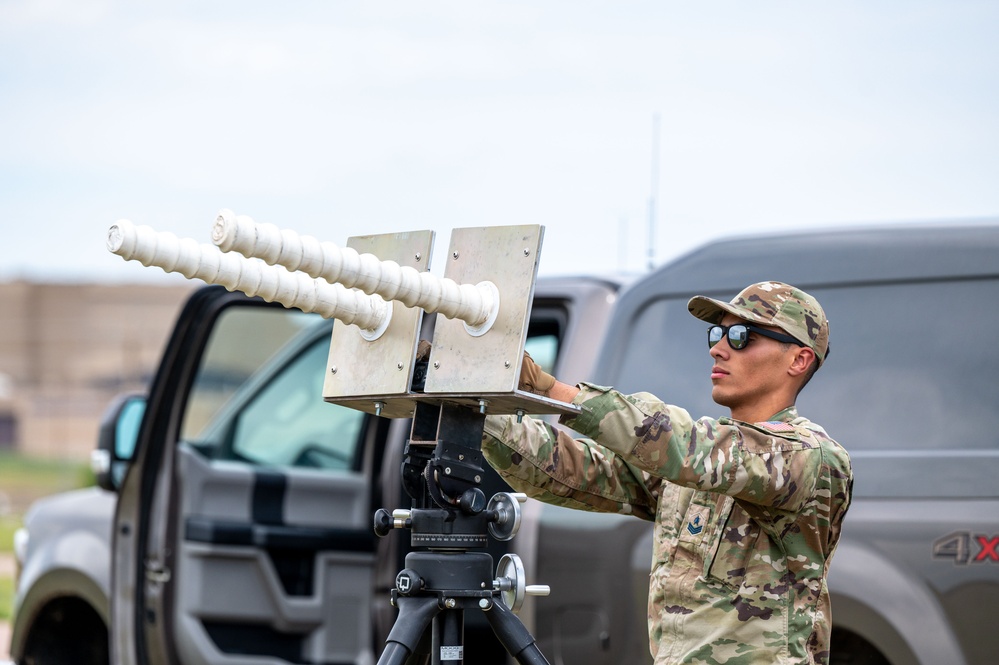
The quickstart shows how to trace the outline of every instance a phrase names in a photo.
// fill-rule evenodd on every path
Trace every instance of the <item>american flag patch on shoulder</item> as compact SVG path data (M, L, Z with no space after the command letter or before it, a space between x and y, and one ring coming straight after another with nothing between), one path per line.
M785 422L777 421L768 421L756 424L770 431L777 432L792 432L796 430L792 425Z

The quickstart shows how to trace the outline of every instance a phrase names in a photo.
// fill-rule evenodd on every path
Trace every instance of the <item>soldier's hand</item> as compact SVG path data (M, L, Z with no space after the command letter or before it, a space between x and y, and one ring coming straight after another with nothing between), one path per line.
M518 389L545 397L549 397L549 393L556 383L556 379L551 375L542 370L540 366L535 363L529 353L525 351L518 385Z

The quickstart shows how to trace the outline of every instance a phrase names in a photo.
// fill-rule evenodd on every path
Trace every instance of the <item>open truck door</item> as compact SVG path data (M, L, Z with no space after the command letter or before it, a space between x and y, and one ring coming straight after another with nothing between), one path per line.
M210 286L197 292L183 310L151 390L133 462L122 486L115 524L113 602L113 662L233 665L245 663L353 663L373 661L371 611L375 546L371 523L372 499L380 500L371 475L381 446L366 444L384 435L385 422L361 412L323 402L322 387L333 322Z

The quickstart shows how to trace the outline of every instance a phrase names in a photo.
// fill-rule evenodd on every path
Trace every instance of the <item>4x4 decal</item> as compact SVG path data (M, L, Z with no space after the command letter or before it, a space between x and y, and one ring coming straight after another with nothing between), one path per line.
M965 565L973 563L999 562L999 536L990 536L975 534L968 532L954 532L938 539L933 543L932 554L933 558L938 559L951 558L955 565ZM977 552L971 552L977 546Z

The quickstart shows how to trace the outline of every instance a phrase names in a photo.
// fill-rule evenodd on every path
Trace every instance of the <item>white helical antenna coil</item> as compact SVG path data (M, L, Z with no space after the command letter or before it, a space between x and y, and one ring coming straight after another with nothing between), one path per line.
M204 244L166 232L158 232L147 226L138 226L127 220L120 220L110 227L107 236L107 249L127 260L135 260L146 266L157 266L168 272L179 273L190 279L196 278L272 302L307 312L315 312L326 318L331 318L360 327L366 340L377 339L387 327L391 317L391 306L378 296L367 295L338 284L333 284L238 254L225 252L210 244Z
M271 265L281 265L290 270L303 272L313 277L381 296L387 300L396 300L409 307L419 307L430 313L439 313L448 318L463 320L470 334L483 335L496 319L499 307L499 291L492 282L485 281L475 285L463 284L390 261L383 261L371 254L361 254L350 248L341 248L331 242L322 242L311 236L304 236L288 229L283 230L271 224L258 224L248 216L238 215L225 208L218 213L212 229L212 241L225 252L235 251L248 257L259 258Z

